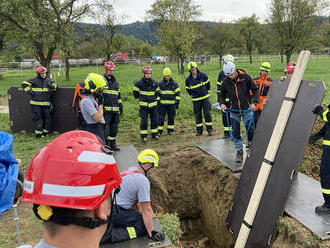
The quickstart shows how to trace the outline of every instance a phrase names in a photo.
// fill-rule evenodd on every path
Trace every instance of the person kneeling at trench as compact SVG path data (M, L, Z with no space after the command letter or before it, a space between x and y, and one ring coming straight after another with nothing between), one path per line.
M120 187L120 191L116 197L112 219L112 223L109 223L107 230L100 243L103 244L119 242L147 235L154 241L163 241L165 237L164 233L153 230L153 213L150 202L150 183L146 176L151 174L154 168L158 166L159 157L157 153L149 148L141 152L138 156L138 165L134 167L131 167L121 172L122 182Z

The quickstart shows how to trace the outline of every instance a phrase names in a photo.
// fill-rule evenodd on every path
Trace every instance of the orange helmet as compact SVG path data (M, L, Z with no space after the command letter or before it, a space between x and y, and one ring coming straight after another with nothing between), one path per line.
M32 160L26 174L24 182L24 189L21 201L63 208L92 210L98 208L114 189L118 188L121 182L121 178L117 166L116 162L113 157L94 134L84 131L71 131L61 135L38 151Z
M152 70L151 66L147 65L143 67L142 67L141 71L143 72L141 73L151 73L152 71Z
M104 65L104 68L107 70L113 70L113 72L116 68L115 64L111 61L107 61Z
M42 66L40 66L36 69L36 73L39 75L41 74L39 73L46 72L48 71L46 67Z
M289 62L286 66L284 72L285 73L289 72L293 73L295 68L296 64L295 62Z

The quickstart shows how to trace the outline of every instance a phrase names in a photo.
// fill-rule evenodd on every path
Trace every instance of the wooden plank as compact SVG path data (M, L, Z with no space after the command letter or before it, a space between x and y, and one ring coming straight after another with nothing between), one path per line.
M62 133L67 131L74 130L78 128L78 121L76 115L71 106L74 92L74 88L58 88L55 94L53 101L54 111L51 112L51 116L52 120L51 130ZM25 92L20 88L16 87L11 87L8 91L9 115L11 125L11 129L16 132L34 132L34 124L31 118L31 111L29 102L30 100L30 95Z
M236 160L236 150L234 149L234 145L232 141L228 139L217 139L215 140L214 140L198 142L196 144L199 148L217 159L223 163L224 165L230 169L235 172L240 171L242 170L244 162L246 158L246 152L244 152L243 157L243 163L237 163Z

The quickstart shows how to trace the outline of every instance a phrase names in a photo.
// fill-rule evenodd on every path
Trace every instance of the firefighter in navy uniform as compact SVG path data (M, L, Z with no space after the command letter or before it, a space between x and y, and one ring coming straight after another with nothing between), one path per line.
M224 132L224 134L223 138L230 138L230 131L232 131L230 115L228 112L228 120L226 114L227 113L222 112L222 120ZM225 75L222 69L221 72L219 74L217 84L217 91L218 97L219 99L220 89L220 88L225 78ZM235 59L235 57L229 54L228 54L224 56L224 63L228 61L230 61L234 63ZM226 107L228 107L229 109L230 105L229 98L225 98L226 104L225 102Z
M256 128L256 126L262 110L263 110L264 104L266 104L268 100L267 94L270 87L273 81L270 77L269 74L271 70L271 64L267 62L263 62L260 67L260 74L258 78L253 79L253 82L256 86L258 88L259 96L258 104L256 106L254 116L254 124Z
M140 110L139 111L139 115L141 119L140 128L140 135L143 143L147 142L148 122L148 115L150 115L151 123L151 130L152 138L158 140L158 121L157 100L159 97L159 89L158 84L155 80L151 78L152 70L150 66L146 65L141 70L144 75L144 77L137 81L134 85L133 93L134 97L139 99Z
M187 66L190 74L186 79L186 89L188 93L192 98L193 106L195 117L196 129L197 131L196 136L201 136L203 132L203 123L202 114L204 114L205 123L207 131L209 136L213 136L213 131L211 111L211 105L209 100L210 82L207 75L204 73L199 71L197 67L197 62L189 62Z
M174 131L174 120L176 113L176 109L178 109L180 101L180 89L178 83L173 80L171 76L171 72L170 68L164 68L163 72L164 78L160 83L159 81L160 95L159 118L158 132L160 136L163 132L164 126L164 122L166 113L168 117L167 128L168 135L172 135Z
M30 105L31 105L32 120L34 121L35 125L35 134L37 138L42 137L48 134L50 129L51 124L51 120L50 111L51 103L50 99L51 97L51 93L57 89L57 84L53 83L47 76L47 68L43 66L39 66L36 71L37 77L23 82L22 87L25 91L31 95Z
M123 114L123 106L120 91L119 84L114 76L114 72L116 68L114 63L111 61L109 61L104 64L105 72L104 77L107 82L107 86L103 89L104 103L104 107L105 111L104 115L105 121L105 132L106 144L114 151L120 151L116 144L116 138L118 131L119 118L119 114Z
M330 105L328 105L327 109L324 110L321 106L314 107L313 113L318 115L322 118L325 123L319 132L311 136L308 143L313 143L319 139L323 137L323 150L321 159L320 172L320 177L321 185L323 196L325 203L321 206L317 206L314 211L318 214L330 214Z

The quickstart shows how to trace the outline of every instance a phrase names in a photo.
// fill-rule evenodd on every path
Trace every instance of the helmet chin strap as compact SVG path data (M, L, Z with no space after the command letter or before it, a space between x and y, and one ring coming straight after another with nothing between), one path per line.
M147 172L151 169L154 168L154 165L150 166L149 168L145 170L143 167L141 162L139 162L139 165L140 167L143 171L145 175L146 176L147 176Z

